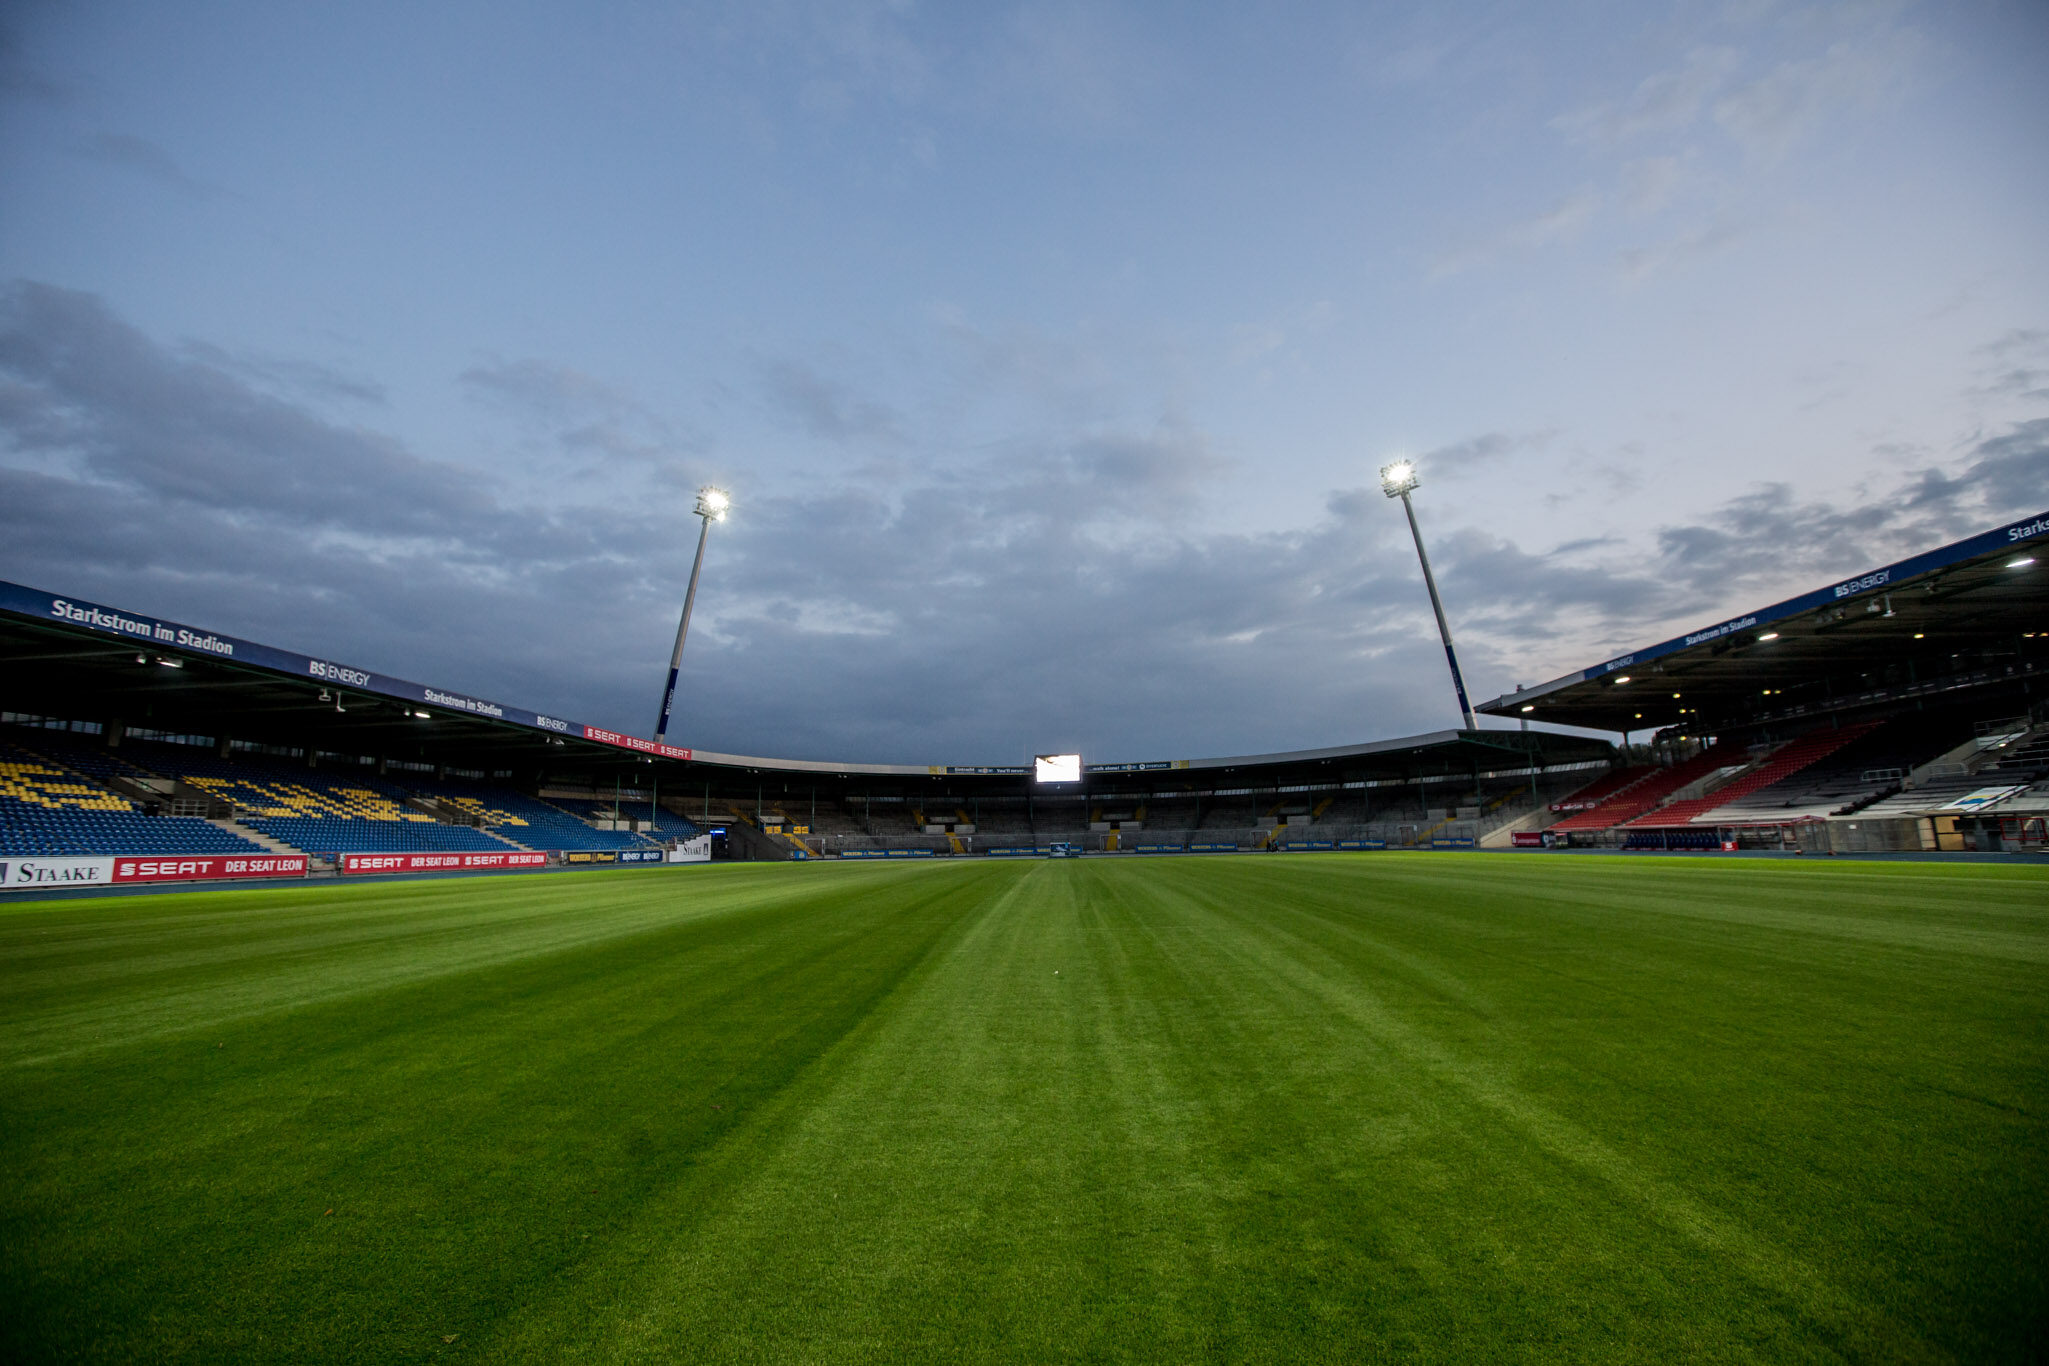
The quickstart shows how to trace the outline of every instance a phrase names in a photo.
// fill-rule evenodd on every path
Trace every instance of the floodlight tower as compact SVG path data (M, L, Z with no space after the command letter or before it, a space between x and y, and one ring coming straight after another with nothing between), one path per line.
M730 508L730 496L713 485L699 489L694 514L701 518L701 531L675 641L657 727L653 738L656 744L664 743L670 722L682 656L711 524L724 521Z
M1410 496L1420 483L1413 460L1401 459L1382 467L1379 473L1384 494L1390 498L1399 498L1405 509L1447 659L1459 706L1466 730L1476 729L1476 724L1456 658L1452 638L1430 566Z

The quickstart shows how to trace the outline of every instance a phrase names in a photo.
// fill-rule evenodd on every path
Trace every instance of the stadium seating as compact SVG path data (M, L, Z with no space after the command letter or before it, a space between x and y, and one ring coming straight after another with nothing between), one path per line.
M1978 771L1991 781L2003 783L2032 783L2049 776L2049 726L2035 728L1997 748L1993 759Z
M653 808L646 798L621 802L611 798L581 798L549 797L546 802L586 822L611 819L615 814L642 822L642 833L659 841L690 838L702 832L697 824L666 809ZM793 813L793 819L804 819Z
M1634 784L1658 771L1654 765L1632 765L1613 770L1550 804L1553 811L1570 812L1590 810Z
M1758 826L1781 825L1858 813L1899 790L1907 771L1926 758L1930 749L1944 747L1917 718L1898 718L1868 730L1826 757L1778 781L1727 800L1711 813L1717 826Z
M44 730L24 732L18 739L19 746L72 771L102 782L108 778L144 779L156 776L96 742L98 737L79 737L65 732Z
M656 842L629 831L600 831L557 805L504 787L453 781L415 783L414 791L478 819L483 826L527 848L554 851L596 851L653 848Z
M1865 723L1836 729L1828 728L1812 731L1778 748L1756 767L1740 775L1721 788L1705 796L1680 801L1647 812L1626 823L1633 828L1680 828L1699 818L1709 816L1723 806L1779 782L1838 751L1876 728L1876 723Z
M0 741L0 854L49 856L240 854L268 852L261 846L199 818L145 815L131 802L29 749Z
M1598 831L1619 826L1650 810L1669 795L1730 765L1731 760L1720 746L1714 746L1679 764L1653 771L1622 788L1590 809L1575 813L1549 827L1553 832Z
M200 749L166 745L134 746L134 756L159 772L207 793L230 806L240 824L293 848L314 854L408 852L501 852L523 846L465 826L447 824L407 805L407 792L370 772L311 769L255 757L223 759Z

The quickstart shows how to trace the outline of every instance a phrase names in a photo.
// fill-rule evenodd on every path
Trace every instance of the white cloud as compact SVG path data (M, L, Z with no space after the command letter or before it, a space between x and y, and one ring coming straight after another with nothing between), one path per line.
M1755 155L1775 159L1827 121L1865 110L1897 97L1912 79L1926 52L1927 42L1914 29L1889 27L1836 41L1819 55L1782 62L1755 79L1736 86L1716 100L1712 114L1716 123Z
M1479 267L1513 255L1574 239L1587 226L1603 203L1602 194L1591 188L1581 188L1556 201L1551 207L1466 246L1447 251L1432 260L1431 275L1441 277Z
M1726 46L1700 46L1689 52L1677 68L1645 77L1625 99L1586 106L1555 118L1553 127L1575 139L1612 144L1652 134L1678 132L1691 126L1711 97L1740 66L1741 54Z

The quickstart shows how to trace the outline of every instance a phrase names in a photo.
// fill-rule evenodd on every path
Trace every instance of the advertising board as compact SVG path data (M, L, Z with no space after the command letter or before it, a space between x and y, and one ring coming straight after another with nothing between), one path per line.
M206 856L121 857L114 860L113 880L118 883L195 881L202 880L293 877L305 877L308 861L305 855L264 855Z
M343 854L341 871L346 874L527 868L545 867L547 855L541 852L510 851L506 852L359 854Z
M306 855L251 855L72 857L28 857L0 859L0 889L15 891L81 886L261 878L304 877L308 868Z
M710 834L702 834L680 842L677 848L667 851L667 861L673 863L708 862L712 854L711 846L712 840Z
M574 851L563 854L563 861L568 864L609 864L617 861L617 851Z
M0 890L14 891L31 890L51 890L74 886L108 885L113 882L113 859L102 857L13 857L0 860Z

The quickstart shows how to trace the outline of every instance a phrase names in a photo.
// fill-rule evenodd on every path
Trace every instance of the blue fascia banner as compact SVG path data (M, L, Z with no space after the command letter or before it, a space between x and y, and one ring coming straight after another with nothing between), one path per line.
M132 643L136 648L154 653L177 652L232 661L305 679L310 682L504 722L548 733L686 761L692 757L691 749L668 746L445 689L441 689L161 619L0 581L0 609L21 617L79 627Z
M1607 661L1555 682L1551 687L1595 679L1692 646L1785 619L1813 609L1889 591L1892 586L1923 574L2049 535L2049 512L2017 521L1770 606ZM1549 688L1527 690L1512 696L1527 699Z

